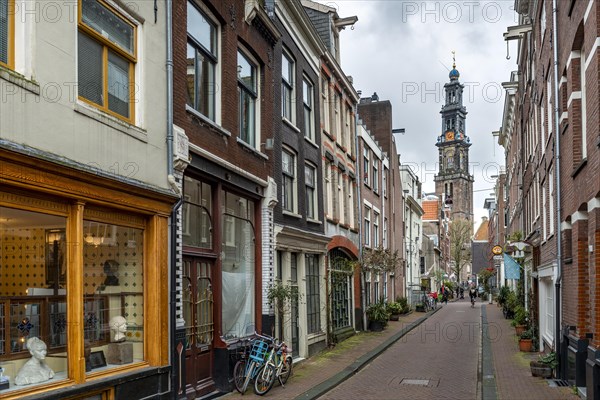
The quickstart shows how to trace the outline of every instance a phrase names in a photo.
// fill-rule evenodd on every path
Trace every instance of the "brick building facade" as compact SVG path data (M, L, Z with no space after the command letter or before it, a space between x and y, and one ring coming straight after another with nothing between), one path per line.
M539 329L540 350L550 348L558 351L561 358L560 376L587 392L587 398L600 398L600 366L597 361L600 335L598 285L597 273L600 269L598 253L598 240L600 236L600 182L597 178L600 168L599 72L598 37L600 6L597 1L559 2L554 16L551 1L524 1L516 2L521 27L510 27L505 36L507 40L518 39L519 64L507 87L508 106L505 111L500 140L507 150L508 225L507 233L521 231L531 250L527 258L535 279L529 278L536 292L532 306ZM560 162L557 157L556 149L560 149Z

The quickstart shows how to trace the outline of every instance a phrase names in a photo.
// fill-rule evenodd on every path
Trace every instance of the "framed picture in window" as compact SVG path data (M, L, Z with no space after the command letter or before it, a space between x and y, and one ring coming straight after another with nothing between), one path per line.
M107 366L107 365L104 354L102 350L98 351L91 352L91 353L89 357L89 362L91 369L93 369Z
M65 229L47 229L45 233L45 251L46 277L46 283L51 286L56 285L64 285L66 282L66 234Z

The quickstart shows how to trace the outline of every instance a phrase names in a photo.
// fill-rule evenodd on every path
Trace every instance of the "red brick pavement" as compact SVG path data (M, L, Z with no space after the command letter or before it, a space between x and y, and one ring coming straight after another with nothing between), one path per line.
M221 398L226 400L259 399L267 398L276 399L293 399L343 370L354 362L361 356L384 342L407 325L424 316L424 313L412 313L406 316L402 316L398 322L391 321L386 329L382 332L360 333L339 344L335 348L326 350L318 355L313 357L294 366L293 374L283 389L277 384L264 396L257 396L253 393L253 389L249 387L243 397L235 391Z
M579 397L573 394L571 388L561 387L550 387L545 379L531 376L529 361L539 358L537 353L523 353L518 350L518 340L511 325L509 320L504 319L501 308L494 305L487 305L487 316L489 327L489 335L491 340L498 399L503 400L523 399L532 400L546 400L579 399Z

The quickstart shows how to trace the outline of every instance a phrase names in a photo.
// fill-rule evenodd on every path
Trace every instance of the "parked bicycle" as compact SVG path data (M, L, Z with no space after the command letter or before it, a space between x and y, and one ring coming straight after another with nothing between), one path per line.
M245 392L250 382L255 379L266 360L269 348L269 343L273 343L274 339L270 337L261 335L255 332L250 350L246 356L242 356L242 358L236 362L233 373L235 389L243 395Z
M291 374L293 362L292 357L285 342L277 343L277 340L275 340L267 357L265 362L254 381L254 390L257 395L264 395L272 388L276 377L283 388Z

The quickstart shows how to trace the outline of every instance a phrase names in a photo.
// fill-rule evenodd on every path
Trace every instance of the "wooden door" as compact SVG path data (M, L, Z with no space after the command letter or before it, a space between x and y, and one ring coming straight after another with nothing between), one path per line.
M214 391L215 387L213 376L213 334L214 330L213 317L212 272L213 265L211 260L195 257L185 257L183 273L183 313L186 328L185 365L186 373L186 395L190 400Z

